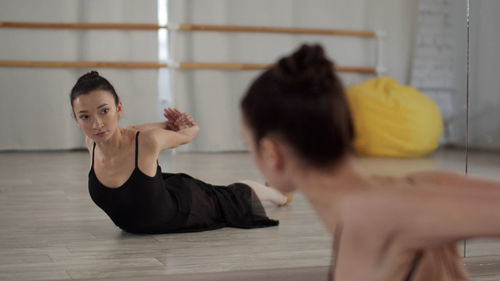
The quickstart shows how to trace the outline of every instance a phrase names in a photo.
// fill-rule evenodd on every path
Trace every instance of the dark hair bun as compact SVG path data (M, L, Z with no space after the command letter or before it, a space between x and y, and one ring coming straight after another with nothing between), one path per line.
M251 85L241 103L244 118L245 122L254 134L255 143L260 146L260 140L264 137L274 135L289 145L305 163L319 167L324 167L335 163L351 150L351 145L354 134L349 108L342 84L334 69L334 65L326 56L322 47L318 45L302 45L299 49L289 55L282 58L271 68L260 75Z
M334 79L334 64L326 56L323 48L319 45L308 45L304 44L290 56L285 57L279 60L277 64L274 68L277 75L289 83L300 85L309 89L314 89L322 91L330 89ZM313 93L317 91L312 91Z
M108 80L101 76L99 74L97 71L90 71L81 76L73 87L70 94L71 104L73 108L73 102L78 96L83 95L95 90L103 90L109 92L113 96L116 106L119 102L119 98L114 88Z
M101 76L99 74L97 71L91 70L93 71L88 72L80 77L77 82L77 83L83 81L93 79Z

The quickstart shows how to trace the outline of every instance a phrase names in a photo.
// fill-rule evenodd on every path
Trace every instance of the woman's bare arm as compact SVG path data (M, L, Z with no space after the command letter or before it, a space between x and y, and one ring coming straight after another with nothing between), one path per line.
M137 125L129 126L128 128L139 131L144 131L146 130L158 128L159 129L167 129L167 127L168 121L164 121L162 122L148 123Z
M344 220L353 224L367 233L367 240L372 231L389 238L411 248L418 248L438 245L444 243L450 243L465 239L477 237L500 237L500 195L494 195L490 193L478 192L476 194L460 192L432 192L428 190L415 188L411 189L391 190L379 192L367 192L366 194L350 196L343 201L341 205Z
M437 192L418 187L413 189L401 188L368 191L347 196L340 202L340 219L343 230L337 255L334 274L335 280L346 280L350 281L371 280L377 273L381 261L388 250L394 249L403 253L413 252L417 249L428 248L451 243L470 238L481 237L500 237L500 194L493 197L491 193L479 192L477 194L461 192Z
M155 128L150 130L145 131L145 137L148 141L151 147L158 153L166 149L173 148L190 142L197 136L199 132L199 128L197 124L192 117L188 114L179 112L179 114L173 124L179 130L175 131L167 130Z
M448 188L454 191L477 192L489 191L494 192L500 192L500 181L479 178L465 175L465 174L443 171L425 171L411 174L407 176L408 179L417 184L427 184L436 185L444 188Z
M169 130L160 129L156 128L145 131L142 134L145 142L150 146L158 153L164 150L174 148L190 142L197 136L199 129L197 125L192 127L180 130L177 132Z

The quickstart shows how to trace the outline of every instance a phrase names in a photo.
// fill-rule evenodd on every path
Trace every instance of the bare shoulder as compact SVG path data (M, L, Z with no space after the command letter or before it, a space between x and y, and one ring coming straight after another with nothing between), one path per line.
M382 239L390 237L394 238L401 233L408 223L420 213L423 206L421 203L433 198L433 193L425 189L397 187L392 188L387 188L359 193L347 196L342 200L340 205L341 211L341 219L345 225L347 224L361 233L365 233L368 240L375 235Z
M340 260L345 268L349 268L363 264L370 267L385 259L389 253L394 253L394 251L404 251L408 248L397 239L399 232L398 216L400 216L399 209L404 203L404 196L390 192L367 191L350 195L343 198L340 203L340 216L339 216L341 228L340 247ZM344 270L345 276L351 274ZM356 274L369 274L366 272L363 273L359 272ZM356 280L366 280L366 278L360 278ZM343 274L339 271L339 276Z
M390 191L386 190L381 191L368 191L349 195L342 199L340 206L341 219L344 224L348 224L352 227L376 230L383 232L389 232L394 228L395 220L390 219L399 212L409 198L404 192L397 190Z
M154 128L146 130L142 131L141 130L138 137L139 143L140 148L144 151L145 150L152 152L159 152L159 136L163 130L163 129Z
M151 129L140 131L139 136L140 142L141 144L152 145L157 141L158 137L161 133L161 131L165 131L163 129L155 128L151 128Z

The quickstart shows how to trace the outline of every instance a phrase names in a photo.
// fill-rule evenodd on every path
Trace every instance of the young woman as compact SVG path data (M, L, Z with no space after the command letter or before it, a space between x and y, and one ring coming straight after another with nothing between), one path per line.
M469 280L458 253L456 243L461 240L475 237L500 236L500 182L470 178L457 174L442 172L423 172L400 177L379 177L368 174L358 167L352 153L352 143L354 132L348 105L341 82L333 70L333 63L327 59L321 47L304 45L293 54L281 59L270 69L261 74L249 88L241 103L244 137L252 153L252 158L266 179L275 187L282 191L301 190L308 199L334 238L334 264L330 279L342 281L424 281Z
M170 119L165 122L140 125L122 129L117 122L124 108L112 85L96 72L92 71L80 77L72 89L70 97L74 116L78 125L86 135L86 144L90 154L89 191L92 199L111 219L117 226L128 232L148 234L157 233L203 231L228 226L232 227L249 228L275 226L279 221L268 219L260 200L268 200L280 205L288 204L289 198L276 190L251 181L235 183L226 187L210 185L185 174L162 173L157 161L160 152L189 142L198 135L199 128L191 116L173 109L165 109L165 116Z

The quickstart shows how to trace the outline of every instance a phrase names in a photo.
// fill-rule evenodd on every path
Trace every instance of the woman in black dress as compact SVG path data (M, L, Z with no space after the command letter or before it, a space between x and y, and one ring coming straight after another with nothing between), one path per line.
M122 128L117 124L122 111L122 105L112 85L94 70L80 77L70 93L71 103L75 120L86 136L86 144L90 153L89 192L92 199L100 208L104 210L116 225L127 232L148 234L159 233L202 231L226 227L252 228L274 226L279 222L268 218L260 200L268 200L280 205L288 203L292 199L278 191L251 181L236 183L226 186L216 186L208 184L184 174L162 173L157 161L160 152L189 142L198 135L199 128L191 116L173 109L165 109L165 115L169 120L165 122L146 124Z

